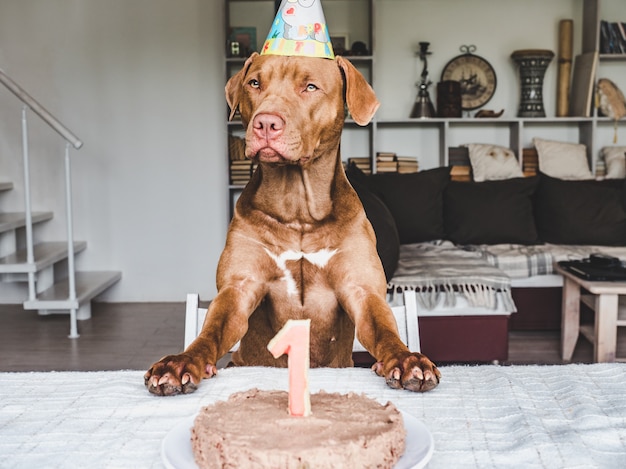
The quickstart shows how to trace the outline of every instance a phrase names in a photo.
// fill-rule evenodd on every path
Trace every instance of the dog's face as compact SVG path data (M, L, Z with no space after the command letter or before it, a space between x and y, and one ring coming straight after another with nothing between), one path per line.
M358 103L354 104L359 120L365 123L369 122L379 104L370 86L356 69L348 62L340 58L336 60L305 57L263 56L254 54L246 62L242 70L230 79L226 87L227 101L232 111L239 108L246 131L246 157L260 162L275 164L296 164L305 165L321 154L326 154L338 145L344 119L344 81L341 74L346 77L346 101L352 113L349 93L352 86L360 86Z

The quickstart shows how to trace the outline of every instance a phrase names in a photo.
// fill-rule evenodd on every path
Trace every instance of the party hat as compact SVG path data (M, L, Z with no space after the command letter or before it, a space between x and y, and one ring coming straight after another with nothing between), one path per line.
M334 54L320 0L282 0L269 33L261 51L261 55L306 56L334 59Z

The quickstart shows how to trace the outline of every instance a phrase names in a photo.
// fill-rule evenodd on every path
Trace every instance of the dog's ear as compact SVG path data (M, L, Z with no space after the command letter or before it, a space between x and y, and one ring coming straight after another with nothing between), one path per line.
M242 82L251 64L259 55L258 53L254 52L245 62L241 70L229 79L225 87L226 99L230 109L229 120L232 120L239 105L242 89Z
M347 60L340 56L336 56L336 60L345 78L345 97L348 109L354 121L358 124L363 126L368 124L374 115L380 104L371 86L359 71Z

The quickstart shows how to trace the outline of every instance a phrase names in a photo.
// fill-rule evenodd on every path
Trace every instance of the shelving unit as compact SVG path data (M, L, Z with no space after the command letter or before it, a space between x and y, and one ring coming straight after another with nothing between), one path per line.
M377 121L376 125L379 130L390 129L409 128L418 132L425 127L434 128L438 132L439 150L439 165L444 166L449 164L448 148L457 146L461 143L454 140L455 133L460 129L484 128L488 127L500 132L508 132L505 144L519 156L521 166L521 156L523 148L523 136L532 128L556 126L577 127L578 141L582 143L591 141L591 128L594 118L576 117L564 117L562 118L451 118L409 119L395 120L385 120ZM465 143L473 143L469 141Z
M591 169L595 171L599 151L607 140L606 133L613 132L614 121L609 118L598 116L594 105L594 114L590 117L505 118L445 118L382 120L376 121L374 151L395 151L387 145L382 149L381 141L394 140L381 138L385 132L394 132L394 138L401 131L407 132L407 140L420 141L424 138L438 141L438 165L448 165L449 157L449 148L464 143L492 143L509 146L517 154L521 167L524 146L528 146L530 139L536 136L585 144ZM600 22L602 18L601 4L603 0L583 0L582 53L599 51ZM596 81L604 64L619 65L626 65L626 54L600 54L598 68L596 72ZM484 139L478 142L474 134L480 131L494 134L488 137L498 141ZM599 138L601 132L605 138ZM462 135L471 135L464 139ZM551 98L549 93L545 99Z
M604 17L605 11L602 4L609 5L611 1L607 2L601 0L584 0L583 7L583 25L582 52L591 52L600 50L600 23L602 19L608 19L608 17ZM614 121L609 118L598 116L597 108L594 107L594 114L591 125L591 147L594 156L597 156L602 144L600 143L603 139L598 138L598 133L604 131L607 135L613 131ZM620 66L622 74L626 73L626 54L599 54L598 66L596 72L596 80L604 76L603 71L608 68L609 70L614 65ZM626 21L626 18L616 18L616 20L622 20Z

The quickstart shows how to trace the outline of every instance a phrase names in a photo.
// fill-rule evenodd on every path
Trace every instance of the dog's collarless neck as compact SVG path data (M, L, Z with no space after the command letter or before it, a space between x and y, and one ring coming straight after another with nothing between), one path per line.
M332 214L333 208L332 195L336 178L336 164L330 164L321 160L329 159L332 155L323 155L305 166L281 166L261 165L259 179L254 190L253 205L283 222L317 223L327 218Z

